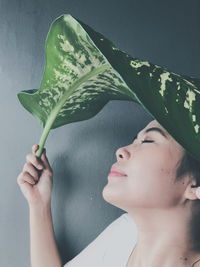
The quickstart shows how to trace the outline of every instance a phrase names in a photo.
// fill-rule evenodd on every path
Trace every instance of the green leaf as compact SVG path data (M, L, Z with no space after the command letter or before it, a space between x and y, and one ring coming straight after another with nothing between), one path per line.
M48 34L45 47L46 63L42 81L39 89L21 91L18 95L19 100L23 106L39 120L44 130L39 143L39 148L36 154L39 158L50 130L69 123L88 119L97 114L109 100L114 99L135 100L133 94L127 86L120 75L114 70L106 58L96 46L82 27L71 15L64 15L55 20L52 25Z
M47 137L50 130L72 122L84 120L88 119L94 116L111 100L126 100L133 101L143 106L146 111L157 119L160 124L167 129L170 134L184 147L194 156L200 158L200 142L199 138L200 108L194 100L196 96L197 103L200 103L199 80L194 78L173 73L164 68L146 61L135 58L117 48L114 44L101 34L95 31L89 26L67 14L59 17L53 22L48 33L45 46L45 60L46 62L42 81L39 89L21 91L18 95L19 100L24 107L38 119L44 129L39 142L39 148L36 154L40 158Z

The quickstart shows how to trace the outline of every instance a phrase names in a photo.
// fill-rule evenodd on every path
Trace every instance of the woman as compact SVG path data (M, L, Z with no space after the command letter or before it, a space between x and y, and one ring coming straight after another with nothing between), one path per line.
M108 176L108 182L104 188L102 194L105 200L115 206L127 212L137 226L138 232L138 240L126 262L126 267L196 267L200 266L200 250L198 246L195 247L194 230L190 228L195 225L191 219L195 216L194 209L195 204L198 202L199 192L199 187L194 187L197 182L195 178L187 172L177 179L177 173L178 167L185 154L185 150L175 140L156 120L152 120L138 135L136 139L129 145L118 149L116 153L117 161L112 167L112 170L118 170L124 175L118 176L112 171ZM22 192L28 201L30 214L31 262L33 267L51 267L62 266L61 259L56 245L51 215L51 199L52 181L53 173L44 151L40 162L34 155L38 147L35 145L32 149L32 154L27 155L24 167L17 180ZM74 266L92 267L82 265L78 255L71 265L66 264L66 266ZM39 166L43 163L43 168ZM116 255L116 263L118 255Z

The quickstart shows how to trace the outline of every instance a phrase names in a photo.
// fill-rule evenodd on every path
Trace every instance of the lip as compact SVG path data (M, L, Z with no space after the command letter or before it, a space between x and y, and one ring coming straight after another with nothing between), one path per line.
M109 176L127 176L125 173L118 169L112 167L110 171Z

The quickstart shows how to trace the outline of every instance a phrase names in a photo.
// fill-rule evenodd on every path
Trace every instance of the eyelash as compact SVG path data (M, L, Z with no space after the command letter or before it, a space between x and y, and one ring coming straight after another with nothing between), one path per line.
M151 143L155 141L152 140L142 140L141 143L145 143L146 142ZM133 142L136 138L136 136L135 136Z
M141 143L147 142L151 143L155 141L151 140L144 140L140 142L143 142Z

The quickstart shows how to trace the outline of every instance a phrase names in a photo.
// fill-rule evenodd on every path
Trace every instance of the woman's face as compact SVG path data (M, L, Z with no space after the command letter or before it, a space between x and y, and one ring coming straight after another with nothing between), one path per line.
M183 147L177 143L167 131L155 120L153 120L141 131L139 133L137 138L129 145L119 148L116 152L117 162L112 167L125 173L127 176L120 177L108 175L108 182L104 188L102 193L105 200L110 203L128 212L128 211L136 209L153 209L168 209L176 205L179 203L185 188L183 181L179 181L175 183L176 171L177 165L184 153ZM165 135L164 137L159 131L146 131L153 127L160 128ZM152 140L152 142L147 142L147 140Z

